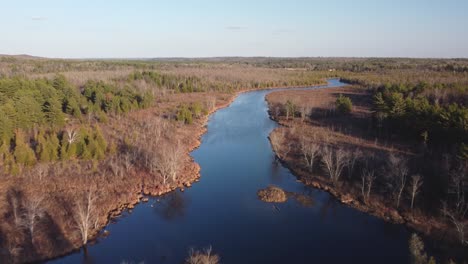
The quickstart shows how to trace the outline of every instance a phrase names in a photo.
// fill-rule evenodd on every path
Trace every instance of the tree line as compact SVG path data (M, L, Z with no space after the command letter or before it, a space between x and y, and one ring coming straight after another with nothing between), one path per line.
M108 149L107 142L97 122L105 120L107 115L119 115L133 110L148 107L153 103L153 96L149 93L139 93L129 87L120 89L112 85L101 82L90 81L80 88L72 86L61 74L52 79L29 79L18 77L0 79L0 163L4 169L4 173L18 173L22 166L31 166L39 162L46 162L73 159L103 159Z
M460 85L435 83L429 84L425 82L411 83L399 83L395 82L368 86L372 93L373 101L373 116L377 133L389 136L395 134L417 140L425 144L437 147L446 147L446 151L450 149L446 146L452 146L456 148L457 153L460 158L464 159L468 158L468 109L466 105L468 101L467 93L466 93L468 86ZM365 80L343 78L345 82L359 83L363 85L368 85Z

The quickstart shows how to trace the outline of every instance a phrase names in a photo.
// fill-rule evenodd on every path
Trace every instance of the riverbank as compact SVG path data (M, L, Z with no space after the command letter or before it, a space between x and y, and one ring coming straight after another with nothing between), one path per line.
M391 174L392 168L383 167L372 169L373 180L372 192L364 198L362 189L367 187L361 176L365 170L370 171L369 163L373 162L379 166L385 166L389 156L402 157L413 160L419 145L406 141L382 141L371 136L369 131L372 124L371 109L371 98L368 91L361 87L345 86L347 87L333 88L305 91L288 91L272 92L265 97L269 105L270 117L281 125L270 134L270 140L278 158L283 165L291 170L296 177L303 183L308 186L326 191L342 203L358 210L396 224L404 224L413 230L422 233L440 249L445 257L466 258L466 249L458 241L458 234L441 215L429 215L420 200L416 200L416 205L414 209L410 208L407 198L404 198L399 209L395 208L391 194L384 190L386 175ZM346 157L340 181L333 181L328 178L326 169L322 163L322 153L326 148L344 152ZM335 111L335 100L342 95L352 99L353 107L352 113L348 116L340 116ZM311 161L309 156L306 163L304 149L308 147L316 148ZM333 154L331 162L336 162L337 157ZM305 108L308 112L306 117L302 114Z
M48 199L43 205L47 207L47 221L41 221L41 229L35 234L34 243L42 242L42 249L24 249L35 253L26 256L20 261L17 257L18 262L43 261L66 255L82 248L80 236L76 231L76 226L72 218L76 214L74 204L82 198L84 194L92 189L96 196L96 202L93 206L96 219L88 235L88 243L93 243L102 236L113 235L104 231L106 226L122 215L124 211L133 209L138 203L146 201L146 196L159 196L175 190L188 188L200 178L200 168L190 156L191 151L199 147L201 143L201 137L206 131L206 125L211 114L222 108L227 107L241 93L252 91L247 89L234 93L203 93L186 95L182 94L169 95L157 102L157 106L142 110L129 113L126 117L118 117L110 119L102 128L107 138L118 146L135 146L135 151L126 152L107 158L98 164L88 163L78 161L68 164L58 164L53 166L63 166L62 173L48 177L42 178L39 189L26 188L32 193L50 189L55 190L47 195ZM140 126L146 123L160 122L165 116L182 103L189 104L215 97L217 104L204 115L196 118L192 124L184 124L180 122L171 121L164 124L161 141L173 145L180 144L183 154L177 181L162 184L159 173L152 174L140 167L143 156L138 155L144 151L137 146L144 146L146 138L141 136ZM117 161L123 167L121 171L114 171L114 165ZM18 180L14 180L11 185L1 185L7 190L14 184L18 184ZM125 164L127 153L131 156L128 169ZM31 179L23 178L23 182L27 182L24 186L32 185ZM73 197L75 202L63 199L67 197ZM9 228L4 228L6 236L9 232ZM52 237L57 237L52 242L48 242ZM135 128L127 133L129 127ZM59 228L50 229L53 225ZM3 208L9 210L9 206ZM4 202L10 204L8 200Z

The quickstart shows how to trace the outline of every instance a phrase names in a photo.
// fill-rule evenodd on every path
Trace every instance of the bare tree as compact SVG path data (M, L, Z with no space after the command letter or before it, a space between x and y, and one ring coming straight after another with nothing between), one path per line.
M38 164L35 168L36 174L38 175L39 181L43 181L42 180L47 174L49 169L49 165L44 163L40 163L42 164Z
M413 210L414 205L414 201L417 194L418 194L423 183L423 179L421 175L417 174L411 177L411 210Z
M341 148L334 149L326 145L322 150L322 159L323 165L327 172L330 178L334 183L338 182L339 178L341 175L344 168L349 162L349 153Z
M280 107L278 106L277 106L274 108L275 110L274 114L275 112L275 117L278 118L280 117L281 111Z
M468 210L468 206L463 206L460 211L460 208L450 208L446 202L443 202L442 205L442 210L441 210L443 214L455 227L458 233L460 242L463 244L468 244L468 240L467 242L465 238L466 221L465 216Z
M374 170L370 169L364 169L363 173L361 175L361 190L364 202L367 204L370 198L371 191L373 184L373 183L376 178Z
M269 136L272 147L278 158L281 159L285 157L289 152L291 147L291 145L286 142L285 130L283 129L278 129L280 130L273 131Z
M82 241L83 245L86 245L88 241L89 232L93 230L96 226L97 220L98 220L96 212L95 203L97 199L97 193L95 188L90 188L77 199L75 202L74 218L81 236Z
M186 258L185 263L188 264L218 264L220 259L218 255L212 253L212 248L211 246L209 247L203 251L194 250L192 247L189 252L189 257Z
M67 140L68 144L70 145L78 140L79 136L78 132L71 128L67 128L66 130Z
M467 223L466 219L466 215L468 212L468 204L465 197L465 188L467 174L466 173L466 165L463 165L450 173L451 182L448 190L449 198L450 203L446 202L442 202L442 212L447 218L455 227L459 235L460 242L463 244L468 244L468 242L465 238L465 232Z
M36 193L24 201L24 210L22 219L21 226L28 229L30 234L31 240L32 242L34 238L34 233L36 225L40 219L44 214L44 210L42 206L44 195Z
M301 150L305 160L306 164L311 171L313 170L314 161L320 150L320 145L305 137L301 137L301 143L300 141L301 146Z
M110 171L111 171L114 176L119 177L123 177L123 169L121 165L121 163L118 158L114 157L110 159L109 158L109 163L108 163Z
M358 161L362 158L363 154L359 149L356 149L356 150L351 153L350 153L348 166L347 167L348 173L348 177L351 178L353 174L355 165L357 161Z
M13 216L14 218L15 225L20 226L22 222L21 213L21 202L19 196L20 196L20 192L19 191L14 189L10 189L7 193L7 199L11 207Z
M409 170L406 161L400 158L393 155L389 155L388 164L391 171L391 181L389 182L389 186L393 191L396 203L396 208L398 209L400 204L401 198L407 182L407 178Z
M127 173L133 168L134 164L132 154L130 152L126 152L121 156L122 162Z
M208 97L205 102L205 107L210 111L214 110L216 106L216 97Z
M167 144L162 146L159 154L157 164L155 164L159 171L163 180L163 184L165 184L169 178L175 181L182 162L183 152L179 142L175 146Z
M460 214L465 210L467 206L465 192L466 186L465 188L467 174L466 171L466 166L463 165L450 172L450 183L448 193L449 195L453 196L454 204L454 209Z
M304 122L307 117L308 116L309 116L311 109L309 106L305 105L302 105L300 109L301 121Z

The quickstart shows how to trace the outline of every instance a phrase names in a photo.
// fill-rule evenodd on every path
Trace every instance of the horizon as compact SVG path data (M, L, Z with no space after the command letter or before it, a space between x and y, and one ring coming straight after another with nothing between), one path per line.
M0 19L0 23L8 26L0 28L0 34L7 36L0 47L0 54L27 54L40 57L65 59L206 58L251 57L304 58L310 57L343 58L468 58L468 31L462 26L468 24L468 19L463 10L468 10L468 2L459 0L451 0L442 2L417 0L410 3L403 1L385 3L366 0L351 3L338 0L327 2L297 0L287 4L279 1L260 1L253 3L246 1L221 3L211 0L205 0L194 3L182 0L177 3L156 3L149 1L132 2L118 1L111 3L94 3L90 0L79 2L48 0L40 3L27 1L3 3L4 14Z
M468 60L468 56L466 57L397 57L375 56L307 56L294 57L280 56L221 56L199 57L68 57L50 57L38 56L31 54L4 54L0 53L0 57L6 57L4 56L15 57L29 57L38 59L77 60L160 60L181 59L179 60L187 59L191 60L214 59L282 59L364 59L362 60L371 59L406 59L423 60L427 59L432 60Z

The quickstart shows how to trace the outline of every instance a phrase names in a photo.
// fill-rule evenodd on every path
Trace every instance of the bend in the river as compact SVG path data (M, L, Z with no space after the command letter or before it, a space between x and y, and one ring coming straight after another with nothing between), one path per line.
M123 261L153 263L182 263L190 247L202 248L212 245L214 251L220 255L222 263L343 263L343 261L357 263L409 263L407 245L408 233L403 226L390 224L341 204L325 192L304 186L285 168L276 162L267 136L278 125L268 117L265 95L272 90L263 90L240 94L229 107L219 110L210 117L207 133L203 136L200 148L192 152L192 156L201 167L201 181L183 192L176 191L162 197L151 198L149 203L139 205L129 214L108 226L110 236L89 247L86 254L79 252L54 261L58 263L82 263L84 259L93 263L119 263ZM314 202L306 206L290 199L286 203L274 205L257 200L257 191L272 184L279 186L287 191L308 195ZM338 80L330 80L328 85L319 88L334 87L342 85Z

